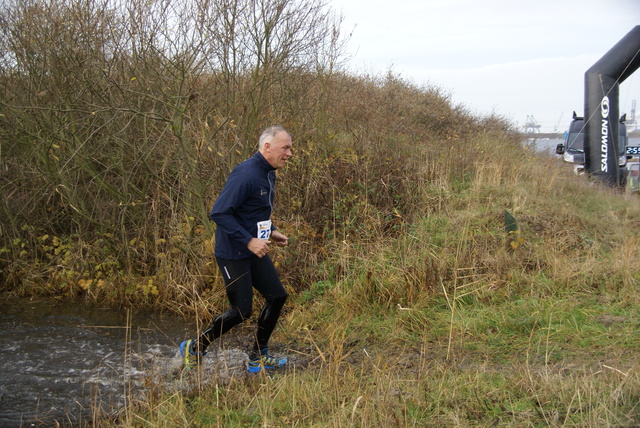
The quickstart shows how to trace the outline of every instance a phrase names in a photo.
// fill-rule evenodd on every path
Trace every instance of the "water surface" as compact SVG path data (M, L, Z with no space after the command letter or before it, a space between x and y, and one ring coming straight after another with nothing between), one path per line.
M142 387L145 380L145 359L175 359L178 342L193 332L193 324L172 316L139 314L103 307L87 308L74 302L38 301L20 301L0 302L0 427L39 426L55 426L56 420L66 426L90 421L92 412L97 408L107 412L114 412L121 408L125 399Z

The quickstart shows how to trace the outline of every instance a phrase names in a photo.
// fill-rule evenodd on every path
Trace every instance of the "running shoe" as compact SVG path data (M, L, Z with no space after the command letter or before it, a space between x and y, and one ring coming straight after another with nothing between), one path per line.
M200 358L200 355L192 350L192 346L193 340L188 340L182 342L179 347L181 356L183 357L184 369L188 371L198 366Z
M265 349L261 355L254 359L250 359L247 364L247 368L249 372L253 373L257 373L263 369L276 369L283 366L287 363L287 357L281 358L274 357L268 354Z

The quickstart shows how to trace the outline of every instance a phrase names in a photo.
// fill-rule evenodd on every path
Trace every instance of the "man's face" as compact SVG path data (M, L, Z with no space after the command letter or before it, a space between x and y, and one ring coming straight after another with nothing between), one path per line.
M264 145L263 155L268 162L276 169L284 166L288 158L292 156L292 141L290 136L287 132L279 131L270 142L268 140Z

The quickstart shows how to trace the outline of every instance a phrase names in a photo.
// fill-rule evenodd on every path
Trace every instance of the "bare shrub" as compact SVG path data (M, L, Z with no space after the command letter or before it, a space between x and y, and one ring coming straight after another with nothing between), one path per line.
M191 276L201 277L201 258L195 245L174 245L178 241L202 240L203 233L212 235L206 212L229 169L254 151L256 135L266 125L290 121L301 112L315 114L321 105L306 107L310 92L339 66L342 38L339 29L340 19L319 0L277 1L238 0L215 2L199 1L121 2L108 0L52 1L17 0L3 3L0 29L0 85L3 91L0 139L3 171L1 184L7 200L2 213L3 236L7 239L26 237L22 225L29 225L30 234L60 236L80 235L88 242L97 242L98 236L108 234L112 240L108 245L122 263L122 275L154 276L171 256L189 268L179 281L192 282Z

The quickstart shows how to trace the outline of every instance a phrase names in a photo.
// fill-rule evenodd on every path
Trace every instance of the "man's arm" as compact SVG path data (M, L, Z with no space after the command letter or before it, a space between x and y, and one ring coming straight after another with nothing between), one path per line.
M273 239L274 240L277 246L284 247L288 245L288 237L283 234L277 230L273 230L271 233L271 239Z
M219 228L233 239L247 245L253 237L250 233L239 224L234 215L235 211L245 200L249 191L248 184L242 180L232 172L227 181L221 193L215 202L209 215L209 218L214 221Z

